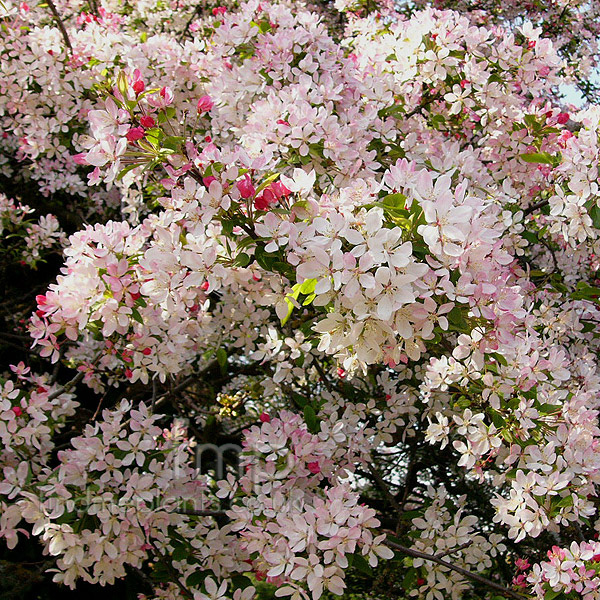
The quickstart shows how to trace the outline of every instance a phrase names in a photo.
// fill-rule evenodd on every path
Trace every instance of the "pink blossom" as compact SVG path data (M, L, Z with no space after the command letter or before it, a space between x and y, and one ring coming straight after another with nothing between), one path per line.
M213 108L214 104L213 100L208 95L204 95L198 100L197 105L197 109L198 113L208 112Z
M252 181L247 173L244 178L236 183L238 189L242 198L246 199L250 198L255 195L256 190L252 183Z

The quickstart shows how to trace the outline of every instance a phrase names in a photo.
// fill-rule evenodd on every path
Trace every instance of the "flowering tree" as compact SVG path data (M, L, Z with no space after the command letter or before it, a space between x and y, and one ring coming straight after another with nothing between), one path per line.
M600 483L600 381L598 367L600 192L598 186L600 108L594 106L598 3L534 3L525 19L519 3L392 4L337 0L334 6L255 0L216 6L182 0L2 2L0 203L3 300L0 347L8 366L0 381L0 532L5 560L26 563L21 598L42 578L74 589L105 584L147 600L354 597L563 599L600 597L600 523L596 488ZM579 110L560 101L565 86L578 86L591 103Z

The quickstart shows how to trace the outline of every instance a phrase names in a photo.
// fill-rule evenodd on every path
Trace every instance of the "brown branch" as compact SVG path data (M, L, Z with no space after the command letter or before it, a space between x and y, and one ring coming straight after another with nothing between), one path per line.
M473 572L453 564L437 556L419 551L388 540L384 543L389 547L412 557L419 558L436 563L497 591L504 596L516 600L527 600L527 597Z
M181 514L193 516L212 517L220 517L227 516L226 511L220 510L203 510L183 509L185 510L180 510L174 511L178 514Z
M86 371L82 370L71 380L52 393L48 397L48 401L54 400L62 394L67 392L79 383L86 375ZM95 365L102 356L102 352L99 352L92 360L92 365Z
M147 540L150 545L153 549L156 557L167 569L171 575L173 581L179 588L184 596L188 599L193 600L193 595L191 591L183 584L179 578L179 574L174 567L170 559L161 552L151 540Z
M155 399L154 406L155 408L161 405L166 399L184 389L192 383L196 381L212 369L218 363L215 359L206 365L203 369L196 373L189 376L173 388L159 397Z
M72 54L73 48L69 36L54 2L51 0L45 0L53 15L57 25L61 33L69 52Z
M536 211L537 209L542 208L547 205L548 205L549 201L546 199L547 200L542 200L532 205L523 211L524 215L525 216L526 216Z
M403 512L402 511L401 507L396 498L391 492L387 483L371 462L368 466L369 471L375 480L377 484L383 492L385 496L395 510L399 513Z
M468 542L466 542L466 543L454 548L448 550L442 553L437 554L435 555L438 559L455 553L472 545L473 541L472 540Z

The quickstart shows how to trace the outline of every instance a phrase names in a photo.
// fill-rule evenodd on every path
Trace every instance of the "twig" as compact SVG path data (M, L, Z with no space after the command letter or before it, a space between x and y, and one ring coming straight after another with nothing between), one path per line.
M374 466L370 463L368 466L369 471L384 494L390 503L397 512L403 512L400 505L395 497L391 492L388 485L385 481L381 475Z
M318 360L314 360L313 363L328 391L332 392L334 391L332 386L328 379L327 375Z
M182 43L189 30L190 27L193 21L200 13L200 5L197 5L194 10L188 21L187 21L185 26L179 37L179 43Z
M152 380L152 394L151 413L154 413L154 408L156 403L157 393L157 389L156 380L154 377Z
M220 510L201 510L186 509L182 510L178 510L174 512L181 514L194 516L211 517L220 517L227 516L226 511Z
M100 397L97 407L91 420L94 422L97 417L99 413L104 399L105 399L106 395L106 392L104 395Z
M53 1L54 0L46 0L48 6L53 14L55 20L64 40L66 46L72 55L73 50L71 42L69 36L58 11Z
M534 204L527 208L523 211L524 216L526 216L536 211L537 209L542 208L547 205L548 205L549 201L546 199L547 200L542 200Z
M184 389L193 382L200 378L217 364L217 360L214 360L209 363L200 371L186 378L180 383L176 386L156 399L155 406L156 408L160 405L168 398L179 391Z
M86 375L86 371L82 370L71 380L48 396L48 402L56 398L62 394L67 392L79 383ZM102 352L99 352L93 359L91 364L94 365L99 360L102 355Z
M173 579L174 583L178 586L185 597L193 600L193 595L189 589L180 581L178 574L176 570L173 566L171 560L162 553L150 539L148 542L151 545L155 552L156 557L167 569L170 573Z
M388 540L384 543L391 548L413 557L419 558L439 564L449 569L461 574L490 588L495 590L507 598L512 598L516 600L527 600L527 597L473 572L453 564L437 556L419 551Z
M448 550L442 553L437 554L435 555L438 559L455 553L472 545L473 541L472 540L468 542L466 542L466 543L454 548Z

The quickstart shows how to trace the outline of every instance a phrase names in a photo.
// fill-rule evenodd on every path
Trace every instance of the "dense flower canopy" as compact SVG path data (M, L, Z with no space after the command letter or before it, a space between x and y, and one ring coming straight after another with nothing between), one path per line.
M3 288L0 345L6 365L0 381L0 537L7 560L25 546L57 586L114 585L128 579L143 600L355 597L440 599L479 598L600 599L600 506L599 349L600 191L598 185L600 108L595 105L600 4L565 2L505 2L378 3L337 0L334 5L252 0L213 6L188 0L1 2L0 97L0 224ZM577 109L562 94L576 88L588 101Z

